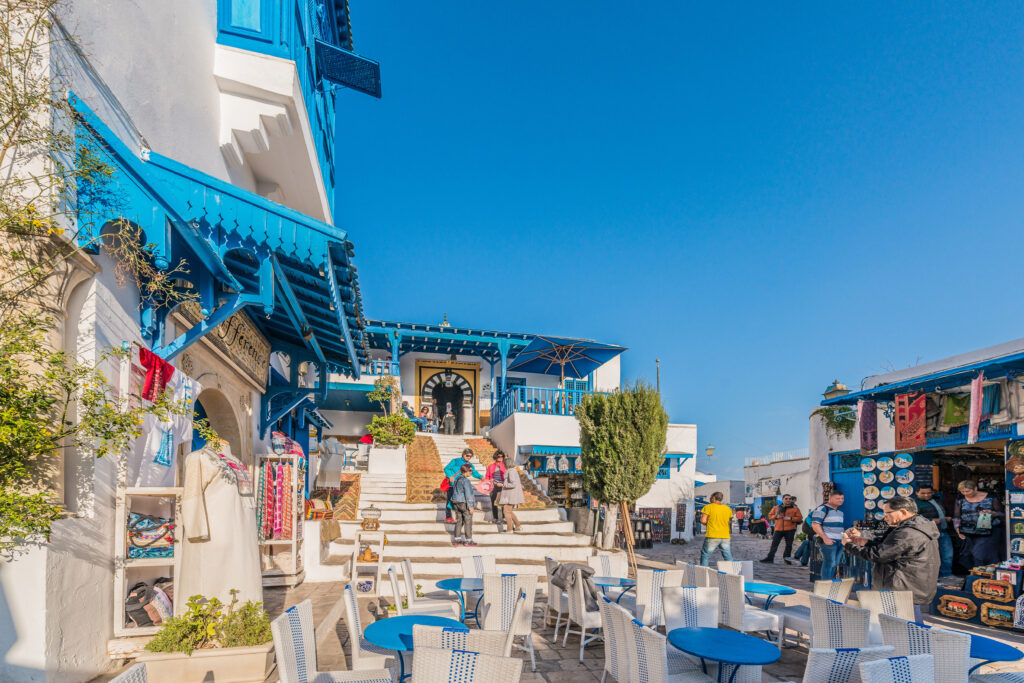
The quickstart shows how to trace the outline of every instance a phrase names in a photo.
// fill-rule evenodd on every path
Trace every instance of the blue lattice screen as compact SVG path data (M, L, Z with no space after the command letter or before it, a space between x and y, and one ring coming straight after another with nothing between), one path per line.
M324 78L349 88L380 98L381 94L380 68L378 62L360 56L350 51L329 44L317 39L316 44L317 63L320 75Z

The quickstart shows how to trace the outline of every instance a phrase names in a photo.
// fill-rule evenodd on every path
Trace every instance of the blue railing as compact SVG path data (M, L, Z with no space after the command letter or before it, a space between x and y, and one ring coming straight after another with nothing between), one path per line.
M316 146L319 163L328 201L333 209L335 181L334 160L335 102L333 85L318 85L315 57L315 42L317 38L333 44L339 40L336 17L333 2L298 0L218 0L218 43L293 61L296 66L305 107Z
M580 390L520 386L508 388L491 409L491 426L496 425L516 412L560 416L574 416L576 407L582 402L584 396L595 392Z
M372 360L365 363L361 366L362 374L367 375L384 376L382 375L400 376L399 362L380 360Z

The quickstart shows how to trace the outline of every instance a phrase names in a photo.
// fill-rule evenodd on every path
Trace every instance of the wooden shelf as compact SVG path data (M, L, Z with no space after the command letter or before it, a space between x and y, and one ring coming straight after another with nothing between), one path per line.
M124 494L128 496L168 497L176 497L183 494L183 487L125 487Z
M125 558L124 566L127 568L146 567L153 567L168 566L172 567L176 565L174 556L167 558Z

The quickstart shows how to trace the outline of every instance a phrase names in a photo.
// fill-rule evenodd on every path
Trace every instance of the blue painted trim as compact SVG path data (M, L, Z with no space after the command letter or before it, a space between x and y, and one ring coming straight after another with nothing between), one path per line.
M331 254L331 248L329 244L325 252L326 267L325 268L331 297L339 325L342 331L342 336L348 350L350 358L354 359L358 358L352 338L338 284L334 261ZM352 363L352 375L354 379L359 379L361 375L360 363Z
M325 357L313 331L307 320L287 278L284 273L276 256L271 256L269 260L273 267L277 282L286 304L286 311L294 326L297 333L304 342L313 352L319 362L318 368L325 369L326 363ZM355 362L352 367L358 367Z

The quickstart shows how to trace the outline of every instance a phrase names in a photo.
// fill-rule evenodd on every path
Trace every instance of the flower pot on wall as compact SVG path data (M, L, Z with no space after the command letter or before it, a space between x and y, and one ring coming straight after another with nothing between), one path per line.
M384 446L372 445L369 452L368 474L406 474L406 446Z
M270 673L274 663L273 641L260 646L233 648L216 648L195 650L191 656L181 653L154 653L146 652L137 656L136 661L146 663L148 683L193 683L197 681L212 683L262 683Z

